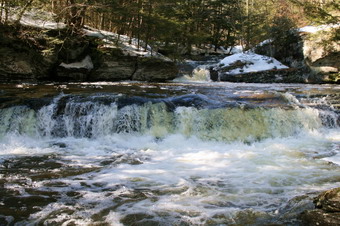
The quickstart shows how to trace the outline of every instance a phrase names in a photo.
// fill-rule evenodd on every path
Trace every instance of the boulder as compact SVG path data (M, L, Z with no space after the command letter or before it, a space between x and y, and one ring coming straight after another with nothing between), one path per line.
M99 51L96 55L97 67L91 73L89 79L91 81L111 81L130 80L135 71L136 71L137 57L129 56L125 56L121 50L122 49L106 48Z
M242 82L255 83L302 83L306 82L304 72L300 70L292 68L289 68L278 61L274 58L249 52L247 53L240 53L236 54L226 57L222 60L216 65L209 68L210 72L210 79L213 81Z
M178 73L178 69L175 63L171 61L166 61L162 59L151 57L147 58L138 58L137 63L137 67L136 71L133 75L131 80L145 81L160 82L175 79Z
M314 226L320 225L327 226L333 226L340 225L340 188L336 188L329 190L322 193L314 199L315 209L313 210L308 210L303 212L300 217L303 225Z

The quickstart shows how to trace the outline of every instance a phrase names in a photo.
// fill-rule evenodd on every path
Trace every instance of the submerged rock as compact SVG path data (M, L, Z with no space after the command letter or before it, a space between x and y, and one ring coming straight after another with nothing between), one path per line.
M306 211L301 214L301 218L303 225L314 226L320 225L327 226L333 226L340 225L340 188L335 188L330 190L329 190L322 193L314 199L315 209Z

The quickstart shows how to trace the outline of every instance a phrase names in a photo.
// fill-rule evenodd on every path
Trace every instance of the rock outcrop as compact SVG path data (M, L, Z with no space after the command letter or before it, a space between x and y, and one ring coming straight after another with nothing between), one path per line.
M0 80L3 81L27 81L42 80L47 79L49 72L52 67L54 62L53 58L55 58L53 54L46 57L43 56L41 51L38 46L37 48L32 48L35 44L39 46L39 38L35 40L28 39L24 39L23 35L18 35L15 31L10 28L1 26L0 29L3 32L0 32Z
M336 188L322 193L314 199L315 209L306 211L301 214L301 220L303 225L314 226L335 226L340 225L340 188Z
M89 81L111 81L130 80L141 81L160 82L170 80L175 78L178 73L178 69L174 62L161 59L154 57L148 57L128 56L124 55L120 49L101 49L101 55L98 59L97 66L91 73L89 76Z
M306 32L301 29L296 33L291 33L292 38L290 38L289 42L284 44L288 48L285 48L285 53L276 51L274 44L269 41L255 48L255 53L271 56L282 62L290 67L295 68L310 76L305 80L308 82L315 82L319 83L326 82L340 82L340 43L338 37L334 36L339 31L339 27L332 28L325 26L317 32Z
M19 81L23 82L54 81L109 81L132 80L157 82L170 80L177 76L178 70L174 62L154 57L128 56L123 54L121 50L117 48L102 48L96 43L100 42L98 38L83 36L81 34L70 36L66 30L43 30L21 27L20 30L6 27L0 27L3 32L0 32L0 82L12 82Z
M209 68L210 72L210 79L214 81L240 82L255 83L303 83L307 82L306 76L303 70L293 68L289 68L278 61L274 58L249 52L245 53L235 54L225 58L216 65Z
M223 74L219 75L219 81L234 82L258 83L303 83L307 82L307 80L304 75L303 77L303 72L299 70L295 69L283 69L277 70L273 69L273 70L262 71L256 72L252 72L248 73L231 75ZM211 78L216 78L216 73L217 72L214 71L210 72Z
M339 58L340 56L340 44L339 40L333 40L333 35L332 30L323 30L313 34L302 34L303 40L303 53L305 57L306 64L313 70L317 72L326 73L334 73L339 72L340 66Z

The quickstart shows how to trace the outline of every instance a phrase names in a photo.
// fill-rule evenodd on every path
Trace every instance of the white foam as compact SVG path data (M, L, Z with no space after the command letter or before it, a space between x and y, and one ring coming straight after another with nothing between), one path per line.
M237 142L227 144L223 142L203 141L195 137L187 138L178 134L168 136L161 140L156 140L150 136L117 135L91 139L64 138L57 141L67 144L65 149L55 146L47 147L53 140L40 140L30 145L36 147L34 152L28 148L22 150L20 154L31 154L44 153L48 150L56 153L64 159L70 161L69 167L101 167L100 162L108 159L127 158L138 158L143 164L132 165L126 162L116 165L110 165L103 168L99 171L77 176L77 181L72 177L56 179L68 185L65 187L47 188L65 192L69 190L81 191L82 195L77 201L77 205L71 206L60 203L51 204L32 216L34 219L44 218L57 209L72 208L76 211L70 215L59 215L56 220L66 222L88 223L92 221L90 216L97 213L113 204L111 200L118 196L131 194L136 189L146 190L145 195L149 198L127 202L105 216L106 222L116 225L120 225L120 219L129 214L144 213L155 215L167 213L169 222L173 221L175 216L182 216L186 221L195 224L206 221L219 213L232 215L244 208L256 208L256 211L274 211L279 208L292 197L316 190L336 186L338 183L328 184L324 181L339 175L339 169L313 158L316 152L321 155L327 154L335 151L329 148L330 144L340 142L339 131L335 129L330 131L302 133L292 137L268 139L250 145ZM28 144L22 137L17 137L16 143L13 141L1 146L0 153L8 152L14 154L17 146L24 146ZM44 183L40 182L35 185L44 190ZM113 188L118 185L122 188L111 192L109 188ZM96 188L92 184L102 184L102 187ZM82 186L81 182L87 183L89 187ZM159 195L153 191L164 191ZM100 191L105 188L110 191Z

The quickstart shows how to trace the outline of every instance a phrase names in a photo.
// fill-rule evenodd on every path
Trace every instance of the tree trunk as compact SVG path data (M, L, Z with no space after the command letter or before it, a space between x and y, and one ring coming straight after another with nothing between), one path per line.
M83 17L85 13L85 7L82 6L81 8L76 4L76 0L69 0L69 4L68 6L70 10L67 22L68 26L72 27L73 29L77 30L81 28L83 23Z
M35 0L29 0L23 8L19 14L17 20L16 19L15 24L19 24L22 17L25 12L28 8L33 2Z
M0 13L0 23L3 23L3 16L5 4L5 0L1 0Z

